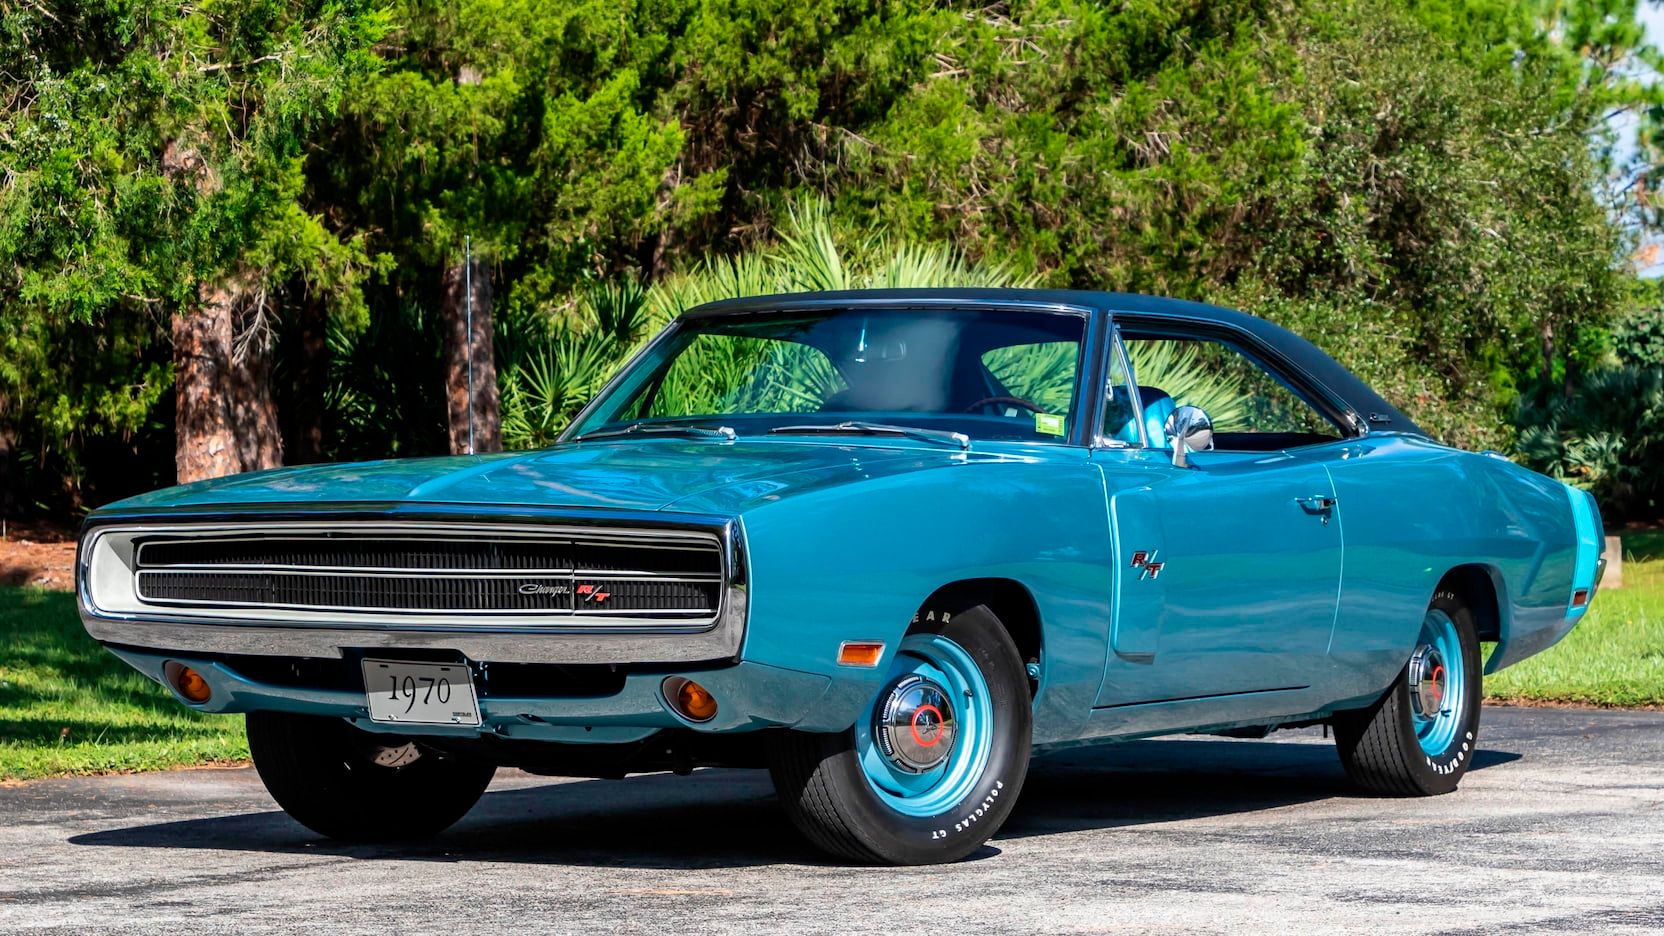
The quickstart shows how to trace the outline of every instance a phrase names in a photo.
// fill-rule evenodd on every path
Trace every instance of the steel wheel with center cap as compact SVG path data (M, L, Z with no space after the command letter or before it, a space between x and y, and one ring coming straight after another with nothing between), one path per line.
M878 796L900 813L912 816L932 816L968 796L985 769L993 735L993 715L989 685L968 652L953 640L938 634L914 634L904 640L894 660L887 686L864 719L855 726L855 742L866 778Z
M984 844L1009 814L1026 774L1031 736L1031 702L1026 672L1010 636L991 611L980 606L944 616L947 623L932 623L908 635L892 655L880 689L861 718L848 730L831 736L789 732L771 750L771 774L791 819L814 844L839 857L896 864L924 864L958 860Z
M1421 749L1429 757L1441 755L1451 744L1462 724L1465 705L1463 693L1465 675L1460 664L1461 654L1460 638L1455 623L1445 611L1436 608L1429 610L1407 673L1412 721Z
M1401 795L1430 795L1453 791L1469 766L1476 746L1480 710L1481 676L1477 635L1473 613L1454 592L1442 591L1435 596L1422 620L1414 651L1392 687L1371 708L1337 714L1334 722L1338 751L1351 779L1370 791Z

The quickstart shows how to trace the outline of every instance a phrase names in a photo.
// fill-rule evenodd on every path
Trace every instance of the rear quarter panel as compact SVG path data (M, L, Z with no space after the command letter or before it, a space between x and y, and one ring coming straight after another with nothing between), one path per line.
M1361 701L1379 694L1395 677L1412 651L1421 619L1441 578L1454 567L1470 564L1484 569L1497 591L1501 642L1488 667L1490 672L1553 644L1576 622L1567 609L1581 555L1572 504L1587 495L1498 458L1459 451L1418 438L1388 435L1343 444L1328 465L1338 494L1345 545L1342 590L1330 654L1336 681L1331 693Z

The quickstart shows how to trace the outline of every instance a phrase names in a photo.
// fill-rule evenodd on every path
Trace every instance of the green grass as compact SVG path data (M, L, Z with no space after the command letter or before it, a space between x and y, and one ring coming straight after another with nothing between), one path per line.
M1664 705L1664 530L1624 534L1623 588L1601 590L1584 619L1558 645L1487 678L1484 685L1488 699L1623 706Z
M147 770L248 758L241 717L199 715L180 706L166 691L97 645L81 628L71 593L0 587L0 733L0 780L16 780L55 775Z

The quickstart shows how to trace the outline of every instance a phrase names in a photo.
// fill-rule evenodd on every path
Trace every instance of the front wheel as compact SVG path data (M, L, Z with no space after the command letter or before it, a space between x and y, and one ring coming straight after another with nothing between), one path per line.
M1334 721L1338 751L1349 776L1358 785L1373 792L1409 796L1437 795L1454 791L1470 765L1476 744L1481 704L1481 674L1477 633L1472 612L1455 592L1441 591L1435 596L1424 617L1415 649L1390 690L1370 708L1337 714Z
M962 859L987 841L1009 815L1027 772L1032 732L1031 702L1024 665L1008 633L990 610L981 605L958 613L924 613L927 623L905 637L876 696L853 728L837 734L786 733L771 748L770 771L781 800L792 821L814 845L836 856L867 863L930 864Z
M496 770L493 764L455 758L421 747L407 739L368 733L338 718L255 711L246 716L248 742L255 768L273 798L295 821L324 836L345 841L390 841L423 838L440 832L457 821L478 801Z

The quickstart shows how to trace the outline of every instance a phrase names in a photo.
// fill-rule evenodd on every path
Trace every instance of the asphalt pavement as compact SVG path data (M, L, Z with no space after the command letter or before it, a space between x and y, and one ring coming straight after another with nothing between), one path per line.
M1370 798L1349 790L1329 742L1315 728L1254 741L1185 737L1070 750L1037 758L1013 820L979 854L955 866L899 869L838 866L802 845L775 806L767 776L761 772L713 770L612 781L554 780L505 771L466 820L430 844L397 847L341 846L317 838L278 812L251 769L228 769L47 781L0 787L0 931L160 933L573 933L888 932L940 936L962 933L1664 933L1664 713L1487 708L1473 769L1454 795L1414 800Z

